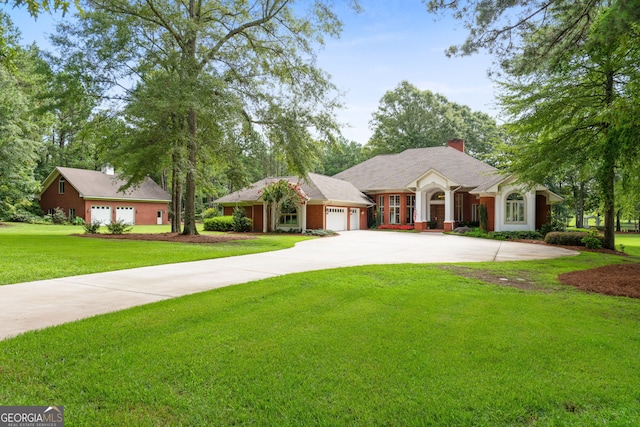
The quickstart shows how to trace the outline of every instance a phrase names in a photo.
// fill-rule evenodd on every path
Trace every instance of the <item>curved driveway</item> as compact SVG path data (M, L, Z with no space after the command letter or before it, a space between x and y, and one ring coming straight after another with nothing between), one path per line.
M350 231L334 237L304 241L289 249L279 251L202 261L148 267L0 286L0 340L23 332L63 323L91 316L184 295L289 273L368 264L480 262L545 259L578 254L576 252L550 246L479 239L433 233L410 233L359 231Z

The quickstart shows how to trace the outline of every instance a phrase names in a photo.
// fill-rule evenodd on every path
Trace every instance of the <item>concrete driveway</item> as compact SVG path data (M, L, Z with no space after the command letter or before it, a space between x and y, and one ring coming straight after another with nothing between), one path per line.
M574 251L541 245L497 241L431 233L410 233L363 231L350 231L334 237L310 240L298 243L294 248L272 252L210 260L141 268L0 286L0 340L28 331L179 296L290 273L369 264L479 262L543 259L575 255Z

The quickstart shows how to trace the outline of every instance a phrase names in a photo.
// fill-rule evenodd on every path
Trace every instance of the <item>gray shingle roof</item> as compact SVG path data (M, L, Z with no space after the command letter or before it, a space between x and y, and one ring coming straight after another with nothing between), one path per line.
M379 155L364 162L354 166L334 176L336 178L350 182L361 191L370 191L390 189L403 189L428 171L433 170L464 187L476 187L493 178L497 170L491 166L451 147L430 147L424 148L409 149L397 154Z
M214 203L228 203L251 202L259 201L261 196L260 190L273 182L284 179L294 183L300 183L301 187L309 197L311 201L325 201L340 202L371 205L373 203L349 182L340 180L319 174L309 173L306 180L293 176L278 177L270 178L266 178L254 183L243 189L217 199Z
M58 173L79 192L81 197L88 198L129 200L171 201L170 195L152 180L147 177L139 186L130 188L123 193L118 189L127 183L116 175L107 175L104 172L63 167L58 167L49 176L45 181L44 189L56 178Z

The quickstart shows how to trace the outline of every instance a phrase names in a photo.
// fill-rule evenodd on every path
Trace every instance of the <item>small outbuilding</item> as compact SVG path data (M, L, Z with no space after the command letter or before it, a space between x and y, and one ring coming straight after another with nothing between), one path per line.
M140 185L121 191L126 182L115 174L113 168L107 166L101 171L88 170L63 167L56 167L54 171L45 179L40 196L40 206L47 214L52 214L56 208L62 209L71 221L76 217L80 217L86 222L98 221L103 225L120 220L129 224L147 225L158 224L168 224L169 203L171 199L169 194L151 179L147 177Z

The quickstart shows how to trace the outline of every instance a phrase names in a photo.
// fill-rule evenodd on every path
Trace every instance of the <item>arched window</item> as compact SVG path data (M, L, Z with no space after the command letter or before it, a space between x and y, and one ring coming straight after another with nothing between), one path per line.
M508 195L506 199L505 216L505 223L522 223L526 222L525 200L522 194L515 192Z
M445 196L444 192L440 191L435 193L431 196L431 200L434 201L444 201L445 197Z

